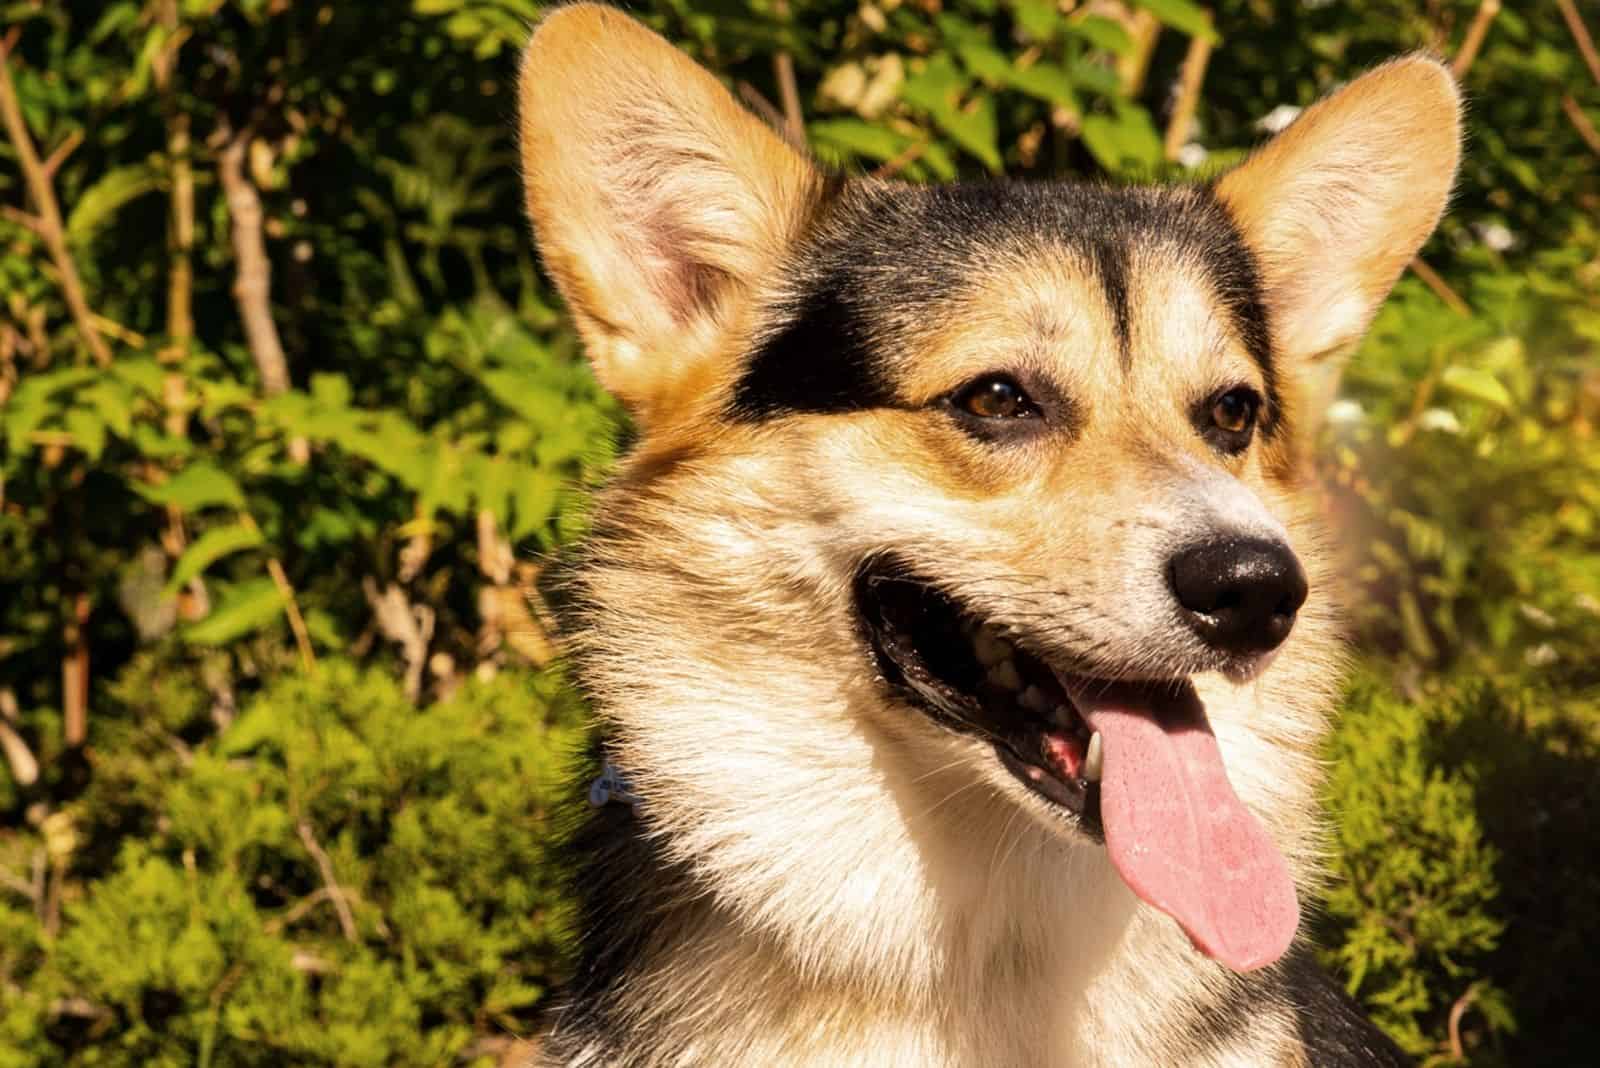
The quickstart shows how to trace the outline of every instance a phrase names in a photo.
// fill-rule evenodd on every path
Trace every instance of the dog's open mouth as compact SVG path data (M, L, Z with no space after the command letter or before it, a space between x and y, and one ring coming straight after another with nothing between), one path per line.
M1298 924L1298 897L1285 860L1259 822L1232 790L1202 702L1188 678L1116 683L1059 669L1038 654L1026 635L1004 632L931 582L921 580L893 561L878 561L860 571L854 599L869 646L886 684L937 722L991 743L1001 765L1033 792L1075 816L1078 827L1104 843L1117 870L1134 894L1177 920L1200 951L1241 972L1271 964L1288 948Z
M1100 836L1098 792L1100 745L1055 672L1048 665L930 585L873 568L862 572L857 585L857 604L880 669L890 684L906 692L937 720L954 729L974 734L991 742L1002 765L1027 787L1078 817L1087 833Z

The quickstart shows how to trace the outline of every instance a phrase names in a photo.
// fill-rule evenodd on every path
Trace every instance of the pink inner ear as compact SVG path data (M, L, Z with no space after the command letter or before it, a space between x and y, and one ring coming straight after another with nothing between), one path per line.
M669 310L676 324L682 326L709 312L725 280L724 272L707 264L699 263L687 256L676 259L660 257L653 287Z

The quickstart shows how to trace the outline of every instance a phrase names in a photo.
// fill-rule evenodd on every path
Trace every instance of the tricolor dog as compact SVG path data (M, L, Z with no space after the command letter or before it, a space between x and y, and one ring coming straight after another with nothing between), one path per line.
M925 186L829 174L744 110L712 75L616 9L561 6L535 30L520 76L520 142L528 205L545 265L564 295L600 382L628 406L639 430L565 575L565 633L623 803L599 806L580 836L581 958L540 1057L570 1066L1308 1066L1401 1064L1400 1055L1315 968L1299 927L1319 873L1318 751L1340 676L1339 624L1305 453L1345 356L1445 208L1459 156L1460 100L1450 73L1430 58L1403 58L1357 78L1214 182L1165 188L1006 181Z

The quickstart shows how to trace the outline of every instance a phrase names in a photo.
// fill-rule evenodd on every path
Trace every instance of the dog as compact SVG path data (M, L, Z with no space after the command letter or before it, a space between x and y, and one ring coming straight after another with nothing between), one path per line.
M535 239L601 384L630 410L639 437L596 503L561 585L564 640L601 730L597 807L574 839L580 956L539 1058L565 1066L1308 1066L1404 1064L1402 1056L1314 964L1299 921L1320 880L1319 751L1339 682L1342 632L1306 453L1340 364L1444 211L1459 157L1461 99L1448 69L1422 55L1398 59L1352 81L1212 183L1163 188L1010 181L924 186L827 173L738 104L715 78L641 24L604 5L562 5L536 27L519 75L520 156Z

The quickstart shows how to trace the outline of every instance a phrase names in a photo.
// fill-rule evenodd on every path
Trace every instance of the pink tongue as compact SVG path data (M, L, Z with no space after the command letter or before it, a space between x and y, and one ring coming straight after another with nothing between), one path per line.
M1228 782L1215 738L1194 689L1186 684L1180 692L1122 685L1103 690L1075 687L1071 695L1092 728L1102 735L1101 813L1108 852L1121 877L1140 898L1176 919L1200 951L1239 972L1272 964L1286 951L1297 929L1299 914L1296 891L1285 860L1255 817L1244 807Z

